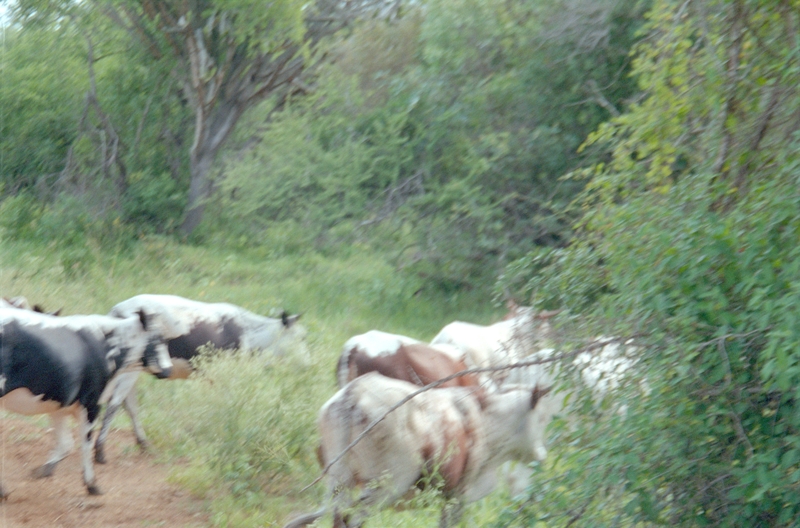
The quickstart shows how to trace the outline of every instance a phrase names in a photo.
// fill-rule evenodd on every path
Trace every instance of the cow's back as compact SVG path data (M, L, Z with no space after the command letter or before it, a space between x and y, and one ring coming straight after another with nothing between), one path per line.
M109 314L118 317L124 317L139 310L144 310L156 316L163 328L164 335L168 338L168 346L172 357L187 359L195 356L199 347L210 344L217 348L266 349L277 345L282 346L281 350L289 348L302 348L305 331L300 325L294 324L287 325L280 319L265 317L229 303L206 303L173 295L141 294L121 302L113 307Z
M45 328L35 325L28 325L14 320L5 319L0 337L0 345L3 351L2 372L4 379L3 395L22 388L29 390L35 396L41 396L41 400L58 402L60 406L67 407L78 401L87 409L90 421L94 420L99 412L98 401L111 376L106 357L107 347L90 332L62 327Z
M431 341L432 345L443 344L453 346L463 351L467 362L471 367L488 367L493 366L493 351L497 350L502 344L497 334L488 327L460 321L455 321L445 326Z
M357 362L365 362L372 358L380 358L395 355L402 345L421 344L421 341L398 334L393 334L377 330L370 331L351 337L345 343L336 366L336 378L340 389L361 374L375 369L360 371ZM379 363L384 361L379 359Z

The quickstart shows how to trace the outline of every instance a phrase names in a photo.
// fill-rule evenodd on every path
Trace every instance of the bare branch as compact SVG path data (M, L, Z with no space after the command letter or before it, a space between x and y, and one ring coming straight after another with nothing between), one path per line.
M735 187L739 189L741 195L745 186L747 176L753 165L753 161L761 143L767 132L770 122L775 114L781 100L782 90L780 84L776 83L770 90L769 100L765 109L759 118L752 138L748 146L749 154L748 160L740 166L735 183Z
M769 326L764 328L760 329L753 330L749 332L743 333L731 333L716 337L710 340L698 344L694 347L700 349L713 344L717 344L720 340L733 339L740 339L752 336L758 334L762 334L768 332L773 326Z
M721 120L721 126L723 134L723 140L717 158L714 163L712 171L726 180L729 173L726 163L728 159L728 155L733 143L733 132L728 122L730 117L738 111L738 101L736 97L736 88L739 81L739 68L745 32L741 22L743 17L741 1L734 2L733 17L730 30L733 42L728 51L728 58L726 64L726 82L725 86L726 98Z
M593 100L610 112L613 117L620 117L620 112L602 93L599 87L594 79L591 79L586 82L586 85L593 96Z

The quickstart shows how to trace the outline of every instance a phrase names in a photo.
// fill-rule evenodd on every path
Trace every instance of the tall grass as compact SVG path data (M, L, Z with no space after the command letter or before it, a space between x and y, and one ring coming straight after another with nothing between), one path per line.
M425 290L417 279L400 273L379 254L351 249L339 256L308 251L275 252L268 249L241 250L183 245L166 238L150 237L125 245L105 245L88 240L77 258L64 259L64 246L21 240L0 240L0 296L23 295L49 309L63 308L63 313L106 313L115 303L140 293L171 293L199 300L231 302L262 314L276 314L283 308L303 314L301 320L307 329L309 356L289 353L283 356L215 354L202 358L199 371L187 381L163 382L143 375L138 387L143 423L160 457L175 467L171 479L197 496L206 499L214 526L278 526L292 513L316 508L323 499L324 487L321 483L301 494L300 490L319 474L315 453L317 409L336 391L334 368L342 343L350 336L375 328L428 340L443 326L454 319L488 322L499 314L486 291L447 294ZM407 526L434 525L437 521L436 509L426 508L397 513L382 512L371 522L383 526ZM493 516L498 505L488 500L470 508L468 525L481 526ZM114 427L127 427L127 418L118 417Z

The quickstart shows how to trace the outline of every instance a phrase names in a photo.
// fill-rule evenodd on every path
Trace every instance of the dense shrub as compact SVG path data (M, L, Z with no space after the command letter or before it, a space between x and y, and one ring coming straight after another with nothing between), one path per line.
M509 269L505 279L545 303L564 306L589 316L582 332L636 334L642 353L628 392L645 379L650 389L646 396L632 394L626 417L600 415L590 408L579 430L560 429L554 442L574 446L561 452L564 473L536 488L521 509L525 516L509 522L533 524L544 518L566 525L795 526L800 514L800 426L797 388L800 384L800 297L800 252L796 243L800 230L798 121L787 117L800 102L798 70L789 66L796 58L796 49L784 44L797 41L796 11L789 15L776 6L739 1L686 3L662 0L651 13L647 38L638 50L635 71L648 97L618 118L601 127L591 140L608 142L615 150L609 164L596 166L582 203L586 210L578 241L563 251L533 254Z

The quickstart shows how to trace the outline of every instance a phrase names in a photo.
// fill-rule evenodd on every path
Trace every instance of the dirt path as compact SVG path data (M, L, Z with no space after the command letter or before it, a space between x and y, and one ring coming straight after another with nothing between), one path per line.
M52 431L13 415L0 414L0 480L10 493L9 499L0 505L0 528L37 528L140 527L153 526L178 527L208 527L208 521L201 502L167 481L168 467L155 463L154 457L141 455L137 450L130 449L133 437L129 431L112 431L107 442L108 465L94 464L98 483L104 494L100 496L89 496L83 484L78 442L73 453L59 464L53 477L42 479L33 479L30 472L45 461L54 441Z

